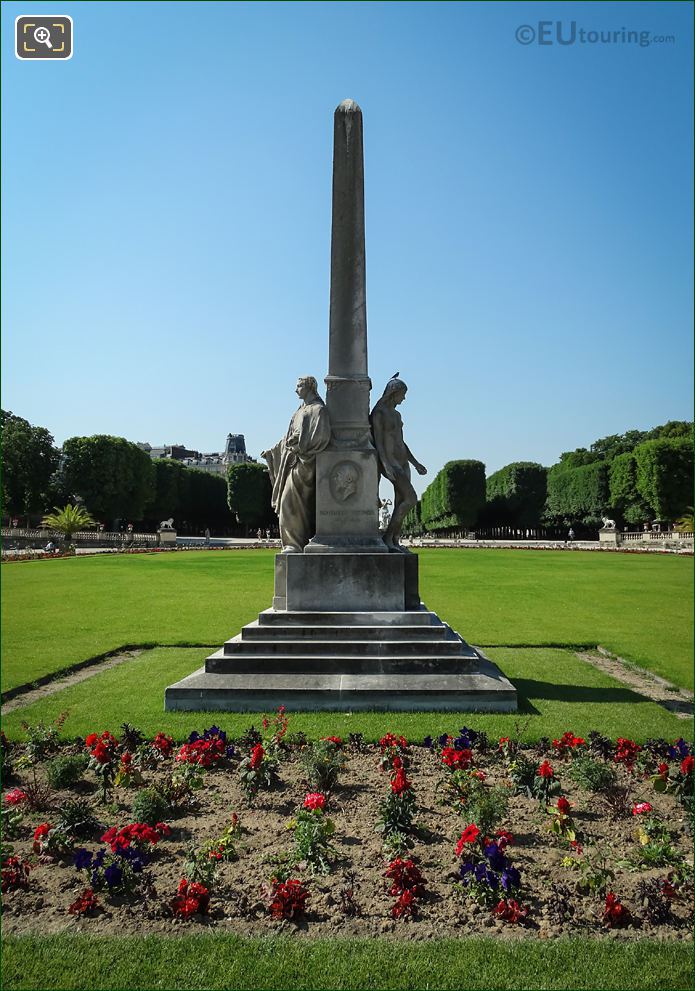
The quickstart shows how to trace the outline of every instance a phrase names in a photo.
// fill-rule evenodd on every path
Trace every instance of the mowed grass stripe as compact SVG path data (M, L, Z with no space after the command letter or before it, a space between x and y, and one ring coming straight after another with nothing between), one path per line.
M626 735L642 741L650 737L692 738L692 721L680 719L575 656L571 651L553 649L507 648L487 652L517 687L521 710L516 714L433 713L292 713L290 732L304 731L309 738L361 732L369 742L379 740L389 728L418 743L427 735L454 733L463 725L485 730L493 739L522 731L524 740L534 741L543 736L558 737L566 728L586 737L593 728L612 738ZM90 732L107 729L119 736L121 724L126 720L150 736L163 729L179 740L214 723L236 738L253 723L258 727L261 717L256 713L163 712L164 688L203 664L206 651L181 648L157 648L103 673L8 714L3 720L3 729L11 738L23 739L22 723L53 722L60 713L70 711L61 731L64 738L84 737Z
M4 940L3 989L14 989L124 989L208 989L305 989L313 991L328 989L455 991L482 989L593 989L635 991L678 990L692 987L692 948L687 944L661 944L643 939L637 943L602 942L583 939L539 942L480 938L444 939L422 943L357 939L313 940L283 937L258 939L219 935L183 935L179 937L97 937L69 934L49 937L11 937Z
M469 642L483 644L599 644L680 686L693 688L692 629L692 560L668 555L634 555L610 553L432 549L420 551L422 599ZM271 604L274 551L239 551L104 556L3 565L3 691L128 644L164 644L221 643Z

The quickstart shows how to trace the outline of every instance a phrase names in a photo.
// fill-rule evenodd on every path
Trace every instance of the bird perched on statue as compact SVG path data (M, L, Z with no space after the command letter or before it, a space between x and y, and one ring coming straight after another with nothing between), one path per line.
M391 378L394 379L398 378L399 377L399 373L398 371L392 375Z

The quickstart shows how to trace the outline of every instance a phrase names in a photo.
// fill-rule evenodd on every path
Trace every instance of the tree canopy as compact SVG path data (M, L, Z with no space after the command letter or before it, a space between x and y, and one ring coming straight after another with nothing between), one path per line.
M266 526L275 519L271 504L271 485L267 468L263 465L251 462L230 464L227 474L227 500L229 508L236 517L238 523L251 527Z
M60 455L54 444L53 437L46 428L34 426L24 419L4 409L0 414L2 446L2 496L5 511L11 513L31 513L45 508L50 479L58 467Z
M428 532L475 525L480 511L485 502L485 467L482 462L475 460L459 460L449 462L443 467L423 493L421 501L421 520L423 526Z
M97 518L102 517L106 521L117 519L142 520L146 507L154 498L154 469L149 455L135 444L123 438L106 435L95 435L88 437L73 437L67 440L63 446L64 463L63 468L64 481L67 491L82 498L88 510Z

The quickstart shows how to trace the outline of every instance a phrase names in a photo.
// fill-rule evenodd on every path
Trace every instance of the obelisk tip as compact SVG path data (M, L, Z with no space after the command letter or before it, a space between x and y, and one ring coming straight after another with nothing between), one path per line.
M336 113L340 112L343 113L361 113L361 109L355 101L351 99L344 99L336 109Z

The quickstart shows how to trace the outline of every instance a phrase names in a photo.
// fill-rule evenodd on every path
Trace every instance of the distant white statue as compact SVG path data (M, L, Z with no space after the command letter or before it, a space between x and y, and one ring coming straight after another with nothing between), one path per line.
M170 518L161 522L159 526L159 530L172 530L173 526L174 518Z
M608 517L602 517L603 529L606 530L616 530L616 522Z

